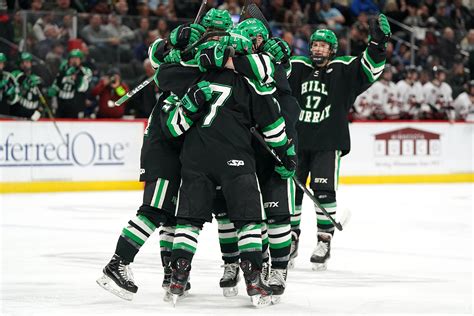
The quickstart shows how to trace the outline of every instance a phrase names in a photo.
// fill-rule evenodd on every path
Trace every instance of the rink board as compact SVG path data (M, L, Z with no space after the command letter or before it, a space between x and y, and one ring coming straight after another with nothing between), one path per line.
M140 151L146 120L104 120L61 121L57 122L62 138L51 121L46 120L37 122L17 121L0 121L0 193L73 191L92 190L127 190L142 189L144 184L138 183ZM419 122L405 122L360 122L350 124L352 148L350 154L342 158L340 173L340 184L464 182L474 182L473 157L473 123Z

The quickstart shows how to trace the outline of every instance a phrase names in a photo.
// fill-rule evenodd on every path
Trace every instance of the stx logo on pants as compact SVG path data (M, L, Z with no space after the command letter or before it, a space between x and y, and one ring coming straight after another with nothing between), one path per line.
M314 178L314 183L318 183L327 184L328 178Z
M265 202L264 204L264 208L277 208L279 203L279 201L275 202Z

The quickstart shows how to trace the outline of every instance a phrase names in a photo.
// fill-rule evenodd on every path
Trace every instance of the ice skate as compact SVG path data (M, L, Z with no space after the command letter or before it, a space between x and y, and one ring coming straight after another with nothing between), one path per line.
M103 268L103 276L96 280L97 284L106 290L115 295L125 300L131 301L133 298L133 294L137 293L138 287L134 284L133 275L131 269L129 265L130 263L126 261L119 256L115 254L107 265Z
M313 264L313 271L322 271L327 270L327 262L330 257L330 247L332 235L325 233L319 233L318 236L318 242L316 247L310 259Z
M275 304L279 303L284 292L286 287L287 269L276 269L272 268L270 272L270 274L268 284L272 290L272 298L271 300L273 304Z
M272 291L270 287L263 282L261 278L261 271L255 267L250 261L246 260L241 263L240 266L244 274L244 278L246 283L247 289L247 293L250 297L253 305L258 308L267 306L271 304Z
M188 259L181 258L176 261L176 268L173 268L172 274L171 276L171 280L168 292L170 293L173 304L174 307L179 299L185 297L186 291L187 286L189 278L189 272L191 269L191 265Z
M288 265L288 269L293 269L295 265L295 260L298 255L299 238L296 232L292 231L291 234L292 239L290 251L290 259Z
M166 291L165 292L163 299L166 302L170 302L172 299L172 295L169 291L169 288L171 281L172 270L168 259L164 267L164 275L162 284L162 288ZM188 277L188 283L186 284L186 288L184 293L182 297L186 297L191 287L191 284Z
M220 281L220 287L222 288L224 297L235 297L238 293L238 289L237 285L240 280L239 271L240 271L238 263L231 263L229 264L225 264L221 267L224 267L224 273Z
M262 264L261 279L264 283L268 283L270 272L270 266L269 262L263 262Z

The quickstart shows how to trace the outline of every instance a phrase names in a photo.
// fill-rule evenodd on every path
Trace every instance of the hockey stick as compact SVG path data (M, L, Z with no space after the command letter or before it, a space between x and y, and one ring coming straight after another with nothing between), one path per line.
M207 0L202 0L202 2L197 14L193 23L196 24L200 22L201 17L203 14L207 4Z
M272 37L272 31L269 23L265 17L262 12L259 8L255 3L250 3L252 4L249 4L247 9L248 15L249 17L258 19L259 20L264 24L267 29L269 33L269 36Z
M238 21L239 23L244 20L245 20L245 15L247 14L247 10L249 3L252 0L245 0L244 5L242 9L239 17L239 21Z
M38 93L40 102L43 104L45 108L48 115L52 121L55 128L61 138L63 142L63 144L66 144L66 141L58 126L54 116L51 109L38 86L34 87L36 88Z
M319 202L316 198L296 176L295 174L292 178L296 184L313 202L322 212L335 226L339 231L343 230L342 224L336 221ZM283 165L282 161L278 155L269 146L265 141L261 135L256 129L255 127L251 127L250 131L262 145L272 156L278 164Z

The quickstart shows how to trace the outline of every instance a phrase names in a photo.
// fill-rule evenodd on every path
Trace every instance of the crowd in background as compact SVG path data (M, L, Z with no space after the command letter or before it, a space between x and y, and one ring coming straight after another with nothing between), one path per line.
M114 108L110 102L151 75L153 71L147 60L148 46L158 37L165 38L176 25L193 20L200 6L201 0L93 0L85 1L73 0L0 0L0 51L6 55L5 69L10 71L21 68L21 51L31 52L31 71L40 78L38 84L53 107L57 108L57 96L52 89L61 74L81 69L68 64L70 51L79 49L82 53L80 58L81 68L90 70L90 81L84 94L85 110L81 117L117 118L126 115L142 118L148 117L155 102L160 93L155 85L150 85L123 107ZM353 117L359 119L465 119L467 110L454 107L457 98L463 94L464 101L473 103L474 97L469 83L474 77L474 5L471 0L254 0L271 24L273 36L279 36L289 43L294 55L308 55L308 39L316 27L330 28L337 34L339 41L338 55L359 55L367 45L369 22L372 14L383 12L390 18L393 35L387 49L387 64L391 64L389 81L396 84L407 79L408 74L416 72L416 78L408 80L411 86L428 87L419 89L409 106L416 109L404 115L383 114L378 101L373 98L370 91L359 98L354 107ZM437 100L428 102L431 84L438 87L442 84L450 86L451 96L442 96L451 112L445 115L425 114L427 106L435 112ZM237 22L244 1L232 0L208 0L207 6L228 10ZM392 97L400 108L407 106L399 95Z

